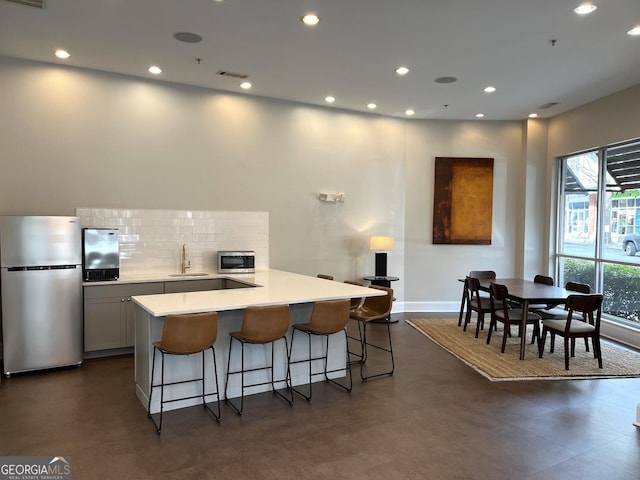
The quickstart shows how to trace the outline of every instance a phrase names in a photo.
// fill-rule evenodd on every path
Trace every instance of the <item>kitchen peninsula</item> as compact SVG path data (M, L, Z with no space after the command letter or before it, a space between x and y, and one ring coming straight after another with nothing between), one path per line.
M135 336L135 372L136 394L146 409L148 402L153 351L152 342L160 339L164 320L167 315L218 311L218 337L215 345L219 384L222 398L227 365L229 332L240 330L244 308L253 305L264 306L268 305L287 304L291 305L291 323L302 323L308 321L313 302L318 301L383 295L384 292L364 287L281 271L268 269L257 271L253 274L211 275L206 278L227 278L239 288L227 288L216 290L136 296L131 299L136 303ZM197 375L201 368L200 356L185 356L170 359L166 366L165 381L189 378ZM338 337L330 341L330 369L344 367L346 361L344 341ZM245 359L247 367L264 364L267 351L257 346ZM278 345L275 355L276 378L283 378L286 365L283 345ZM169 395L176 396L198 395L198 385L183 384L176 387ZM306 382L306 367L290 371L293 385ZM168 404L170 408L182 408L200 403L198 398ZM267 380L265 372L255 372L247 377L247 383L255 383ZM237 397L240 393L240 384L238 380L229 384L228 397ZM266 385L245 390L250 394L268 390ZM154 396L154 402L151 406L151 413L159 411L158 396ZM214 386L213 374L207 371L207 386ZM319 339L315 339L312 350L323 348Z

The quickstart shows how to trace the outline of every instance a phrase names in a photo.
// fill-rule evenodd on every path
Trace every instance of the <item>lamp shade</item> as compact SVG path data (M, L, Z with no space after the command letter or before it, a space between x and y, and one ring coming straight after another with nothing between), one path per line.
M369 249L373 251L392 251L394 248L394 237L388 236L371 236L369 239Z

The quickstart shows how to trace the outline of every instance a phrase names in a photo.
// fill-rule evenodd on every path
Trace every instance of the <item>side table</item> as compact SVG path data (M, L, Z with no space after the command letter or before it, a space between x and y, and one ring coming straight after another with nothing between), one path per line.
M388 287L386 288L391 288L391 282L400 280L398 277L388 276L364 276L363 279L371 282L372 285L381 286Z

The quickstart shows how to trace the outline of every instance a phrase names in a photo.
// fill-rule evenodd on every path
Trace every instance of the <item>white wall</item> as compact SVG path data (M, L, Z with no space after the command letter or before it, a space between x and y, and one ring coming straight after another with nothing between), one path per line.
M551 192L553 188L549 181L547 144L548 134L548 121L543 119L528 119L525 124L523 139L523 159L525 163L524 177L525 181L524 202L524 217L526 221L520 223L523 243L521 247L523 254L522 270L516 273L523 277L532 279L536 274L553 275L553 271L549 264L549 244L550 234L549 213L551 206Z
M549 154L551 158L640 137L640 84L552 118L549 122Z
M460 290L457 279L470 269L495 269L500 276L525 275L546 269L547 243L541 231L549 226L552 161L549 157L638 135L640 86L552 119L547 129L545 122L439 121L401 120L189 87L167 83L0 57L0 214L74 214L76 207L269 212L270 267L310 274L329 273L341 280L373 274L373 254L367 250L367 237L373 234L394 235L397 248L389 254L389 274L402 278L394 285L399 308L441 310L458 308ZM435 156L494 157L493 243L489 246L431 245L433 164ZM344 204L321 203L316 196L320 192L346 192Z
M356 278L373 273L373 254L367 250L367 237L372 234L394 235L398 251L389 256L389 272L403 279L396 287L399 300L403 295L404 169L405 121L202 89L61 66L0 57L0 214L75 214L75 207L268 212L270 221L270 266L274 268L309 274L330 273L339 280ZM316 196L320 191L345 192L347 200L342 204L321 203Z
M523 122L495 122L475 121L461 122L439 121L412 121L407 128L407 185L405 255L405 274L408 280L405 287L405 310L410 311L441 311L455 309L459 306L461 285L456 281L471 270L494 270L501 277L515 276L522 268L522 251L517 233L524 218L524 201L525 169L522 149L523 135ZM485 157L494 158L493 211L492 244L487 246L459 245L432 245L432 222L434 165L436 156Z

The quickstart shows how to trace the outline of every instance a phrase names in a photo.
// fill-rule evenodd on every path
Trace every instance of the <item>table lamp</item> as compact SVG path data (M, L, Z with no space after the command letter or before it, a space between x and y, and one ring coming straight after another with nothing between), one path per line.
M369 249L376 252L375 255L375 277L387 277L387 252L394 250L394 238L390 236L371 236L369 239Z

